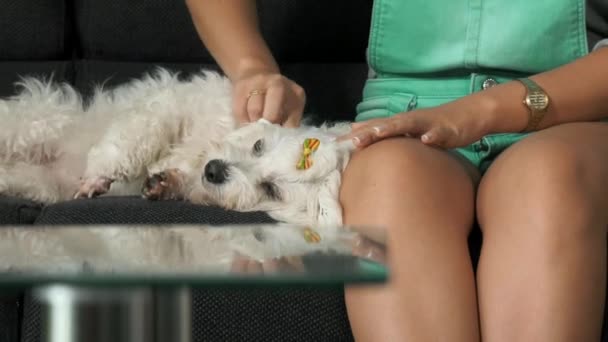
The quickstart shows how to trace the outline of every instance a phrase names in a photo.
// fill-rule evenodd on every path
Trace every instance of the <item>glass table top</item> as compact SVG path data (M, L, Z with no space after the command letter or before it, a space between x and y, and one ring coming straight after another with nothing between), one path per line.
M384 245L367 238L354 227L342 227L317 229L279 224L267 225L206 226L200 225L132 225L74 226L0 226L0 287L27 287L53 283L113 286L142 286L183 285L191 286L264 285L343 285L349 283L375 283L387 281L388 273L385 261L386 250Z

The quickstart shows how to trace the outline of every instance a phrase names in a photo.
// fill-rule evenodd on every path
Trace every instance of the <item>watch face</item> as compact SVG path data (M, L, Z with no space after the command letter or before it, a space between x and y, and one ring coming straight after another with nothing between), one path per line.
M535 92L526 97L526 104L532 109L539 111L541 111L547 108L549 100L547 96L543 93L539 92Z

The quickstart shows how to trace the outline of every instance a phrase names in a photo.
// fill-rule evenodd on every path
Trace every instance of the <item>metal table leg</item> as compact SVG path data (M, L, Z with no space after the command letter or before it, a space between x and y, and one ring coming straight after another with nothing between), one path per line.
M164 288L154 289L142 287L129 288L115 287L111 288L81 287L58 285L50 285L34 289L33 298L41 304L41 336L43 342L74 342L78 341L97 342L137 342L166 341L191 342L191 298L189 288Z

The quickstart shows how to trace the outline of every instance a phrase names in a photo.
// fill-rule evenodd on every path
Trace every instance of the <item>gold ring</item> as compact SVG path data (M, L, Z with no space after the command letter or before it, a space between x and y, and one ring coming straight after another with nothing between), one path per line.
M261 95L265 94L265 90L254 90L250 91L247 97L247 99L248 99L253 96L256 95Z

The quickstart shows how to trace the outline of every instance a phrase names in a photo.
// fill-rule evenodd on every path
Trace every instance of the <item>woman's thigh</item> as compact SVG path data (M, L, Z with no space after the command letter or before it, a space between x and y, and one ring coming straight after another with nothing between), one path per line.
M378 240L384 240L380 232L387 231L388 263L391 269L391 278L386 287L362 288L347 288L346 301L350 322L357 340L366 341L410 340L414 341L433 340L468 341L478 340L477 310L474 279L467 241L474 215L474 172L469 173L463 161L443 151L425 146L415 139L396 138L376 143L355 154L344 174L341 192L345 224L370 227L367 232Z
M515 144L496 159L480 183L477 200L478 217L484 238L478 273L478 289L482 334L487 341L534 340L568 341L599 340L606 284L606 230L608 220L608 123L575 123L561 125L538 132Z
M473 223L474 215L475 184L478 177L477 172L467 161L454 154L424 145L416 139L394 138L381 141L355 153L343 175L341 195L345 218L357 224L374 226L381 222L387 221L387 227L392 233L411 232L428 229L426 219L433 222L447 230L455 230L458 235L466 237ZM388 222L399 222L399 220L412 223L408 225L398 225L394 227L388 227Z
M497 222L507 222L523 215L529 215L528 219L538 223L536 226L543 227L547 221L552 221L554 217L567 213L572 217L584 220L599 215L608 225L608 196L605 191L608 187L608 123L570 123L546 129L535 133L512 146L500 155L486 173L480 183L477 201L477 214L480 225L485 234L492 234ZM567 212L562 211L570 204L576 204L576 209L584 209L587 211L574 210ZM516 231L518 227L510 227Z

